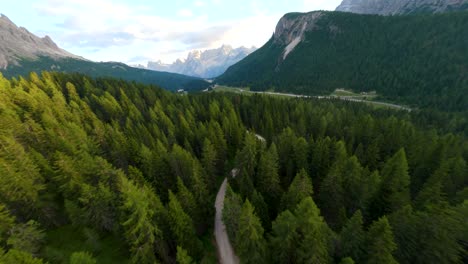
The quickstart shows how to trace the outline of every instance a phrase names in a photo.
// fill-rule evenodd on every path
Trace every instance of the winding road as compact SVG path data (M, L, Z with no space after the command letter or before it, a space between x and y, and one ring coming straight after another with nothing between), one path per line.
M215 206L216 210L215 219L215 237L218 250L219 258L219 264L239 264L239 258L235 254L227 233L226 228L222 220L222 213L224 206L224 202L227 184L227 178L225 178L217 194L216 199Z

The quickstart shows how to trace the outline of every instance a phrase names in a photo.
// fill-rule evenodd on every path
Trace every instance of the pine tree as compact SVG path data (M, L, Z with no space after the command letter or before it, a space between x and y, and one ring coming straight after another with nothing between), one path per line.
M168 206L169 214L169 218L171 222L171 229L177 244L181 245L184 249L186 248L191 256L199 256L201 248L201 243L198 239L196 235L192 219L185 213L176 196L169 190L169 202Z
M218 173L216 165L217 163L217 155L216 150L214 146L209 139L206 138L203 143L201 162L203 167L205 170L207 174L209 188L212 189L215 187L217 176L218 178Z
M239 195L234 192L231 188L229 183L226 188L226 192L225 196L224 207L222 213L222 219L224 224L225 224L228 235L231 241L235 241L239 228L239 223L238 219L239 219L242 207L242 200Z
M397 245L395 244L392 229L386 217L385 216L372 223L369 229L367 236L367 247L366 251L368 256L366 263L371 264L396 264L398 263L394 258L392 254L397 249Z
M26 223L22 224L18 224L11 228L9 237L7 240L7 245L12 248L20 251L27 252L34 255L38 253L41 247L44 242L46 236L44 232L40 227L39 223L33 220L31 220Z
M278 154L276 149L276 145L272 143L268 150L262 153L261 157L260 157L256 179L256 185L259 191L261 192L270 208L276 210L277 206L279 205L278 201L281 193L281 189L279 176L278 171Z
M347 258L343 258L340 262L340 264L353 264L355 263L353 259L349 257L345 257Z
M121 188L123 199L124 199L122 207L124 214L122 225L126 239L130 246L130 251L132 255L131 259L133 263L154 263L156 259L154 252L157 240L161 238L161 232L155 221L156 215L163 213L164 208L158 197L154 194L152 190L145 186L138 188L130 181L122 177L121 185L122 184Z
M75 252L71 255L70 260L70 264L95 264L97 263L90 253L86 252Z
M365 233L363 229L363 219L362 214L360 210L359 210L351 217L343 228L340 234L340 256L344 257L348 256L360 263L364 256L365 250Z
M406 205L410 203L410 190L409 192L410 178L408 172L408 165L404 149L400 149L397 153L386 162L381 172L382 180L381 187L372 206L372 211L374 218L386 214L394 212Z
M284 210L295 208L296 205L300 203L303 199L307 197L312 196L313 192L313 188L311 180L303 168L296 176L290 186L288 190L283 196L281 202L281 208Z
M33 257L33 255L27 252L22 251L14 249L10 249L6 254L0 254L0 263L11 264L15 263L22 264L42 264L44 263L42 259L40 259Z
M272 258L271 258L274 263L297 263L297 255L296 250L298 246L299 240L299 235L297 232L298 226L296 217L288 209L280 214L272 224L272 235L269 240L270 241Z
M330 263L331 261L332 252L329 252L329 245L331 237L331 232L324 220L320 215L320 212L318 208L311 197L307 197L298 205L295 211L295 215L297 219L297 227L298 225L297 233L299 237L297 252L298 263Z
M2 243L6 239L9 232L13 226L15 219L14 217L10 215L8 211L3 204L0 203L0 243Z
M237 233L234 245L235 246L235 250L239 257L242 263L265 263L266 255L266 242L263 236L264 230L259 219L254 212L254 209L248 199L247 199L242 207L239 219L239 229Z
M181 247L179 246L177 246L177 250L176 261L177 264L193 264L195 263L192 258L188 255L188 252Z

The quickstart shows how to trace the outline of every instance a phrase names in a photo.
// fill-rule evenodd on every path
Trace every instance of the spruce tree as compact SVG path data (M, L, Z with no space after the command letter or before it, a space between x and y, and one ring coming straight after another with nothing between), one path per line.
M298 246L296 251L298 263L311 263L315 264L324 263L330 263L333 254L330 250L329 245L332 231L328 227L322 216L320 216L320 212L318 208L311 197L307 197L299 204L295 210L295 214L297 221Z
M288 209L280 214L272 224L272 234L269 240L270 241L271 253L272 255L271 260L275 263L297 263L297 254L296 250L299 242L298 225L296 217Z
M239 219L239 227L234 244L235 250L240 259L242 263L266 263L266 255L267 245L265 240L263 236L264 230L261 224L260 220L254 212L254 208L251 204L248 199L247 199L242 207Z
M288 191L284 193L281 202L281 209L286 210L295 208L301 201L307 197L312 196L313 192L313 188L311 180L306 171L303 169L298 173L289 187Z
M367 259L366 263L371 264L396 264L398 263L394 258L392 254L397 248L397 244L395 244L394 239L393 232L387 218L385 216L372 223L367 234L367 245L366 249L367 255Z
M351 217L343 228L340 234L340 248L339 255L343 257L350 257L360 263L363 259L365 252L365 241L366 235L363 228L363 219L362 214L360 210L359 210Z

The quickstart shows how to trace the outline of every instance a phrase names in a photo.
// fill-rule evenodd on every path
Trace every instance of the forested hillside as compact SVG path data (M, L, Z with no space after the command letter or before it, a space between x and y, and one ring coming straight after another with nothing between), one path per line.
M468 167L468 142L464 133L450 133L452 127L446 127L446 134L431 129L432 119L417 118L417 124L411 121L423 113L397 112L349 102L306 99L282 99L264 96L246 96L217 93L177 95L152 86L111 79L94 79L81 75L43 72L40 76L34 73L27 79L0 79L0 263L216 263L216 253L211 244L214 218L214 198L221 182L234 167L240 170L235 180L231 178L225 203L224 221L236 252L244 263L464 263L468 241ZM248 131L259 133L267 139L263 142Z
M284 16L279 24L287 25L276 32L269 42L246 58L228 69L226 73L216 79L219 83L234 86L248 86L255 90L271 90L303 94L329 94L338 88L345 88L360 92L377 91L381 99L408 104L422 108L433 108L449 111L466 111L468 102L468 12L428 15L394 16L361 15L337 12L321 12L319 16L313 13L292 13ZM300 28L306 29L299 44L286 56L285 49L292 39L285 43L281 40L297 33Z
M20 65L10 65L8 68L1 71L5 77L9 77L28 76L30 72L35 72L39 74L43 71L54 71L68 73L78 73L85 74L92 77L106 77L117 78L129 81L137 81L141 83L156 85L165 89L172 91L183 89L187 91L197 91L205 89L211 84L206 81L199 78L178 74L166 72L161 72L143 69L134 68L122 63L112 62L96 62L80 59L66 58L56 59L44 56L34 60L25 59L20 61Z

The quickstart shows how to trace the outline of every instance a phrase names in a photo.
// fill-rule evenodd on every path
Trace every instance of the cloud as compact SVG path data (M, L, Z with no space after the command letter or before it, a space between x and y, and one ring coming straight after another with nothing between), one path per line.
M193 12L191 10L187 9L182 9L178 11L177 14L178 16L183 17L191 17L193 16Z

